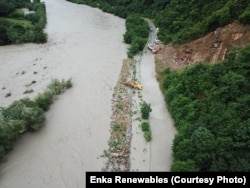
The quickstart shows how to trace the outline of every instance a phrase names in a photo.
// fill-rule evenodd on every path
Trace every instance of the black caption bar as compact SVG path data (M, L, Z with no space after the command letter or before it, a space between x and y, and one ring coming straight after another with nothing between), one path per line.
M192 186L196 185L200 187L221 187L224 185L235 185L235 187L250 187L249 181L250 173L248 172L226 172L228 173L220 172L191 172L193 173L185 172L178 173L174 172L86 172L86 188L98 187L109 186L109 188L113 187L129 185L129 188L133 187L137 187L143 184L148 185L154 186L154 188L167 187L182 187L190 185Z

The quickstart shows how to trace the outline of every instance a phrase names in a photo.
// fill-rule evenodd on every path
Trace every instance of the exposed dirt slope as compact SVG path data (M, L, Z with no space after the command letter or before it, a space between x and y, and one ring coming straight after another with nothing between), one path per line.
M186 66L190 66L202 61L203 62L214 63L225 59L225 56L232 46L236 45L237 46L243 47L250 42L250 25L242 25L237 22L234 22L222 28L219 28L203 37L186 44L178 46L171 44L165 46L163 45L161 50L156 56L156 58L162 60L163 63L171 69L180 69Z

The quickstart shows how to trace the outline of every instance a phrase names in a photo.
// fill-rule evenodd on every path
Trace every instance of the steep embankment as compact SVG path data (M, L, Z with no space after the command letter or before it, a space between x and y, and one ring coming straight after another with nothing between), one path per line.
M206 62L213 63L224 60L226 54L230 49L233 46L245 47L250 41L250 25L243 25L236 22L234 22L222 28L218 28L214 31L201 38L185 44L177 46L170 44L162 47L162 50L156 55L156 59L160 59L163 64L172 69L180 69L186 66L194 65L199 62Z

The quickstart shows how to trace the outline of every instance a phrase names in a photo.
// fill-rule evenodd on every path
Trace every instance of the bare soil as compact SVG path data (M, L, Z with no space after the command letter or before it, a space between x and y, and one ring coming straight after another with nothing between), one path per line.
M200 62L215 63L221 61L225 59L227 53L233 45L234 46L245 47L250 41L250 25L243 25L236 21L222 28L219 28L203 37L188 43L181 45L175 45L171 44L167 45L162 45L162 49L156 55L156 59L160 60L165 66L173 70L178 70L184 68L182 67L191 66Z

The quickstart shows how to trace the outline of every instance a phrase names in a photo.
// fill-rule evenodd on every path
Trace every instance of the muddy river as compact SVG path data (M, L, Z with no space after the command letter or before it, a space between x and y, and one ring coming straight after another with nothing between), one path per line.
M34 98L39 92L43 92L52 79L72 79L73 87L60 95L47 112L45 125L39 132L24 134L0 165L0 188L85 188L85 171L101 171L107 161L102 156L108 148L108 142L110 134L110 127L112 112L112 96L123 63L123 59L127 58L127 45L123 43L123 35L125 31L125 20L110 14L105 13L98 9L71 3L64 0L44 0L47 11L47 23L48 42L44 44L31 44L0 46L0 106L6 107L14 101L25 97ZM144 99L152 105L153 110L149 120L152 128L153 140L147 144L141 134L137 121L132 131L131 171L169 171L172 160L171 147L175 132L172 119L167 111L164 100L155 77L154 64L154 56L148 52L142 56L140 67L140 80L144 87L142 94ZM28 89L32 93L25 93Z
M122 60L127 57L127 46L123 42L123 35L125 31L125 20L99 10L82 5L73 4L64 0L44 0L47 10L48 23L46 29L49 38L46 44L36 44L14 45L0 47L0 106L7 106L17 99L28 97L32 98L45 89L52 79L72 79L73 87L59 96L46 115L46 125L38 132L24 135L15 145L13 150L7 155L5 160L0 166L0 188L80 188L85 187L85 171L100 171L104 165L105 161L102 157L104 149L108 149L108 143L111 118L111 101L114 87L118 78L122 64ZM23 94L28 89L34 91L29 94ZM11 93L10 97L6 97L6 93Z

